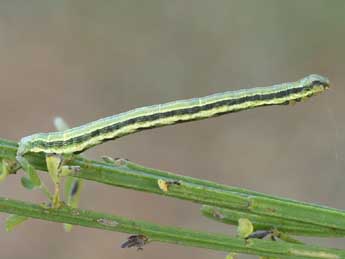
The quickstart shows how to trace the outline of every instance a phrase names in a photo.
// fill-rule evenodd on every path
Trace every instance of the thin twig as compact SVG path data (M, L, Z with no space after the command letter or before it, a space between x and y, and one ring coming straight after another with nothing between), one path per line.
M126 233L134 233L146 236L151 241L167 243L204 248L221 251L260 255L274 257L289 259L336 259L345 258L345 251L341 250L317 247L318 246L303 245L254 239L246 240L238 238L233 238L220 234L214 234L173 227L162 226L142 221L135 221L122 217L84 210L65 207L57 209L46 208L40 205L19 201L9 199L0 197L0 211L7 213L25 216L33 218L56 222L67 223L87 227Z

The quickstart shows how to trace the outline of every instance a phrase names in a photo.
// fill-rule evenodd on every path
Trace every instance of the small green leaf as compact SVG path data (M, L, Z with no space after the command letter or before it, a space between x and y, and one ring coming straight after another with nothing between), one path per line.
M234 253L229 253L226 257L226 259L235 259L235 256L238 254Z
M61 165L62 158L58 155L53 154L51 154L46 155L46 163L49 175L50 175L54 183L56 183L60 182L60 178L59 175L61 168L60 169Z
M246 218L240 218L238 221L238 225L237 232L239 237L241 238L245 238L250 235L253 231L254 229L252 224L250 220Z
M9 173L9 171L5 161L0 161L0 182L4 181L7 177Z
M66 232L71 232L73 227L73 225L71 224L64 223L63 225L65 233Z
M31 190L35 188L36 187L32 181L28 178L24 176L21 178L21 182L22 186L26 188L27 189Z
M19 215L11 214L13 215L8 216L5 221L5 228L7 232L11 232L16 226L28 219L28 217Z
M34 167L30 166L30 170L28 170L29 177L32 183L37 187L41 185L41 181L38 175L36 170L32 168ZM34 170L31 170L32 169Z
M25 172L28 174L30 181L35 185L33 186L37 187L41 185L41 181L39 177L37 172L33 166L23 157L18 156L17 159L20 164Z

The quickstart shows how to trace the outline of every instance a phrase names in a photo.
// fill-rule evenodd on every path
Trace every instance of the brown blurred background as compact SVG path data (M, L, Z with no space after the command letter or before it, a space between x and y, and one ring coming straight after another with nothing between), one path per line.
M345 210L344 194L345 119L343 115L345 94L344 53L345 1L272 1L213 1L197 0L157 1L151 0L77 1L0 1L0 114L1 120L0 137L16 140L33 132L54 130L52 122L54 116L61 116L74 126L137 107L185 98L197 97L228 90L297 80L311 73L318 73L329 77L333 86L327 93L295 106L262 108L207 120L147 131L96 147L86 154L96 159L105 154L115 157L122 157L156 168L276 195L324 204ZM220 258L224 258L224 253L164 244L151 244L143 252L118 248L128 235L78 227L70 234L64 233L61 224L30 220L10 233L0 230L0 258L102 258ZM188 202L87 182L81 198L81 207L159 223L201 230L233 234L233 228L204 219L199 213L199 205ZM18 174L1 185L0 195L37 202L45 201L40 193L28 191L21 187ZM311 240L332 247L344 247L341 239ZM249 255L240 258L255 258Z

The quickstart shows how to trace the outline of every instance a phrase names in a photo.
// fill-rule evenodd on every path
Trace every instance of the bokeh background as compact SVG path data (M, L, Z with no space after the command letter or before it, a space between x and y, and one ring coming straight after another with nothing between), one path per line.
M167 127L139 133L97 147L87 152L87 156L96 159L103 155L126 158L145 165L174 172L267 193L345 209L344 190L345 121L343 112L345 96L344 49L345 1L291 1L169 0L66 1L0 1L0 137L16 140L31 133L54 130L52 122L55 116L61 116L74 126L136 107L253 86L263 86L299 79L311 73L318 73L329 77L332 83L331 90L304 103L292 106L262 108L207 120ZM118 247L129 235L77 227L69 234L64 232L61 224L30 220L10 233L0 230L0 258L101 258L224 258L224 253L164 244L151 244L142 252ZM81 197L81 207L164 224L214 232L234 234L233 228L204 219L199 213L199 205L188 202L87 182ZM37 202L45 201L40 193L27 191L19 185L20 174L12 177L0 186L0 195ZM316 243L334 247L344 247L341 239L312 239ZM1 215L1 225L6 215Z

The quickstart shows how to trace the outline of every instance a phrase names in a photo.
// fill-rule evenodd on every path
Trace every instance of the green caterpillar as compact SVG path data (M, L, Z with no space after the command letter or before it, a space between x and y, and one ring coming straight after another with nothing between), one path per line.
M261 87L225 92L204 97L185 100L180 100L163 104L144 107L94 121L81 126L57 132L45 133L39 133L24 137L20 140L17 155L17 161L28 174L31 181L36 186L42 186L35 170L29 163L24 156L30 152L47 154L46 158L49 172L55 184L55 194L53 200L53 206L57 207L59 203L59 197L58 199L60 177L68 174L71 168L62 167L62 156L77 154L82 152L96 145L136 132L147 129L207 118L217 116L228 113L240 111L262 106L277 105L286 105L304 100L329 88L329 83L328 79L319 75L310 75L298 81L280 84L266 87ZM59 159L56 159L57 155L59 155Z
M217 116L227 113L236 112L262 106L275 105L284 105L303 100L318 93L322 92L329 87L329 80L319 75L311 75L296 82L282 84L266 87L261 87L220 93L204 97L185 100L180 100L173 102L139 108L123 113L105 118L77 127L58 132L44 133L40 133L22 138L19 144L18 155L21 156L29 152L37 152L63 154L79 153L96 145L136 132L147 129L196 120Z

